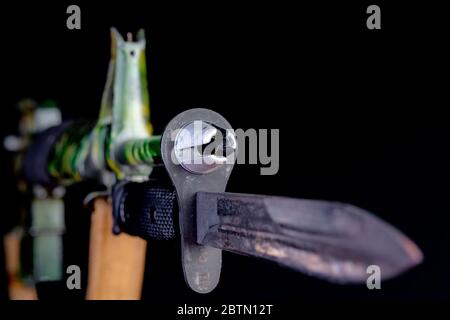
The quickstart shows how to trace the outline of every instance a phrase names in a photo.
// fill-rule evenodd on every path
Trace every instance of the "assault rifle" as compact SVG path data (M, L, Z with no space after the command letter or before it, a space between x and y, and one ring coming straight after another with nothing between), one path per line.
M200 293L208 293L216 287L220 277L222 250L269 260L304 273L338 283L362 283L366 281L368 266L375 265L379 267L383 279L391 278L421 262L422 254L416 245L399 231L366 211L353 205L333 202L224 192L240 147L231 125L219 114L209 109L192 109L181 113L168 123L162 135L154 135L150 119L149 95L147 85L144 31L138 31L136 42L130 34L125 40L115 29L111 29L111 57L98 120L90 122L82 121L61 122L55 110L40 110L44 130L38 130L21 144L20 176L33 188L37 200L33 206L33 223L31 232L35 240L35 271L37 278L61 278L61 272L58 268L61 246L58 237L64 228L60 205L52 199L61 197L63 187L86 180L95 180L106 188L102 191L91 193L86 199L86 205L100 197L108 197L112 203L113 234L125 233L143 238L162 241L179 238L181 242L182 267L186 283L193 290Z

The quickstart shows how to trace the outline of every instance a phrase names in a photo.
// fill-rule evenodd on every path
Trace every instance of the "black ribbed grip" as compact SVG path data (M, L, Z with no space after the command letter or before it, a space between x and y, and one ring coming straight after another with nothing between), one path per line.
M117 234L123 232L149 240L168 240L175 237L174 216L176 208L176 194L173 188L169 186L156 185L152 182L139 183L127 182L118 182L113 189L113 204L114 226L113 232Z

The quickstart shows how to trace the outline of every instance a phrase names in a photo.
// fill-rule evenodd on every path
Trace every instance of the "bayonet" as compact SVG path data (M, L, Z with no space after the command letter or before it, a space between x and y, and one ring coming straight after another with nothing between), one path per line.
M82 122L64 123L58 127L43 132L37 144L31 146L25 169L26 177L35 184L66 185L93 178L106 186L112 201L114 224L112 233L124 232L147 239L167 240L179 237L181 241L182 267L187 285L197 292L206 293L214 289L219 281L222 262L222 250L269 260L301 272L339 283L361 283L367 280L367 268L372 265L378 266L384 279L391 278L421 262L422 254L416 245L398 230L366 211L353 205L319 200L293 199L280 197L229 193L224 192L240 147L231 124L221 115L209 109L192 109L181 113L171 120L161 136L154 135L149 119L150 112L146 78L144 32L138 34L137 41L133 41L131 36L125 41L116 30L112 29L111 59L99 117L96 122ZM90 200L105 193L95 193L88 196Z
M421 262L422 254L415 244L399 231L363 209L348 204L316 200L295 199L280 197L230 193L197 192L196 199L197 243L233 252L270 260L299 271L335 282L344 283L366 281L368 266L375 265L380 267L382 279L391 278Z
M178 115L169 123L162 137L161 147L164 164L177 191L182 249L182 261L186 281L193 290L204 293L212 290L219 282L221 263L221 250L267 259L301 272L339 283L364 283L367 279L367 268L372 265L380 267L382 278L388 279L422 262L422 253L415 244L399 231L365 210L349 204L317 200L294 199L281 197L228 193L223 192L235 162L225 161L234 152L234 160L239 148L230 125L222 116L208 109L192 109ZM213 159L210 155L198 152L213 141L217 145ZM193 152L180 153L181 145ZM197 123L197 133L192 130L193 124ZM178 140L189 140L189 144L182 143ZM212 135L212 128L216 129Z

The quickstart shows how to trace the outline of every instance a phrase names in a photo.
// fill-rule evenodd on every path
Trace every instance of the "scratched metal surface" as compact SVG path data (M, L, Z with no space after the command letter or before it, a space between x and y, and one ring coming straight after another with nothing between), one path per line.
M335 202L295 199L280 197L227 193L216 193L198 192L197 197L197 242L233 252L270 260L302 272L338 283L365 282L367 278L367 266L378 265L383 271L381 276L385 279L390 278L421 262L422 254L416 245L398 230L366 211L352 205Z

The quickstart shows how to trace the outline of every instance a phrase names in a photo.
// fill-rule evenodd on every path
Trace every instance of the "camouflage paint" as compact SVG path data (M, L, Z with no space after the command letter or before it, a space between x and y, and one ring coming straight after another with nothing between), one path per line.
M143 30L139 31L136 42L131 41L131 35L126 42L114 28L111 31L111 57L98 120L96 123L82 121L72 124L66 131L55 145L49 162L48 169L51 175L60 182L67 184L79 181L86 178L96 178L105 170L112 171L118 179L128 179L138 181L146 180L151 172L155 156L160 156L160 136L152 136L152 126L150 122L150 108L146 77L145 38Z

